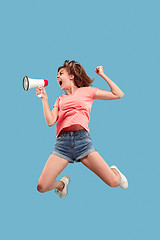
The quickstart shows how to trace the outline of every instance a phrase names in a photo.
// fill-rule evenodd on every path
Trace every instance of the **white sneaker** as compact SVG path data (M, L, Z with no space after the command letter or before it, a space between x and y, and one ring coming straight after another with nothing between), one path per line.
M111 166L111 170L112 168L117 170L119 172L121 180L120 185L121 188L127 189L128 187L128 183L127 179L119 170L116 166Z
M65 185L62 191L61 191L57 189L55 189L55 193L57 193L61 199L62 198L63 198L67 195L68 191L68 186L70 182L70 178L68 176L64 176L60 181L62 181Z

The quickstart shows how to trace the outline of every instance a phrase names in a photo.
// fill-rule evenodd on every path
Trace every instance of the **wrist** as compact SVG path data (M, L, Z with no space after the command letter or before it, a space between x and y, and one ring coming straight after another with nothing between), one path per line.
M103 78L105 78L107 76L103 73L102 73L99 75Z
M48 103L48 98L42 98L41 97L42 103L46 104L44 103Z

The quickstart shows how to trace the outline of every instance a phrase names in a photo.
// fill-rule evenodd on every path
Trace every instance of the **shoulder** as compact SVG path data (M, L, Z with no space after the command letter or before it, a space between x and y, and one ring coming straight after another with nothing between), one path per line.
M88 87L88 91L91 97L95 99L95 95L98 89L98 88L90 86Z
M65 95L63 94L64 95L60 95L56 100L55 105L59 105L60 100L63 98L64 98Z
M80 88L82 92L83 91L89 93L94 93L94 95L97 90L97 88L90 86L86 87L82 87Z
M66 95L67 97L67 94L63 94L61 95L56 99L60 100L64 98Z
M79 93L81 93L81 94L93 99L94 99L95 94L97 90L97 88L90 86L86 87L81 87Z

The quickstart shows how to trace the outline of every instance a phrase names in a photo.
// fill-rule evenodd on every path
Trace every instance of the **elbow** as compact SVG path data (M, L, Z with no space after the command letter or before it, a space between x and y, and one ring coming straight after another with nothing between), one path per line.
M47 123L48 126L51 127L56 123L54 122L51 122Z
M55 124L46 124L50 127L51 127Z
M51 127L55 124L57 120L54 118L50 118L52 119L48 119L46 122L49 127Z
M55 123L50 123L46 125L50 126L48 127L52 127Z
M122 92L121 98L124 97L124 93Z
M119 99L120 99L124 97L124 93L123 92L116 97Z

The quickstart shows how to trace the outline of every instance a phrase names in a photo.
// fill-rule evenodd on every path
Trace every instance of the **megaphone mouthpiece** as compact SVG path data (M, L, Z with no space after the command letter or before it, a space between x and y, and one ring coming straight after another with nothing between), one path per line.
M48 80L44 79L44 87L48 86Z

